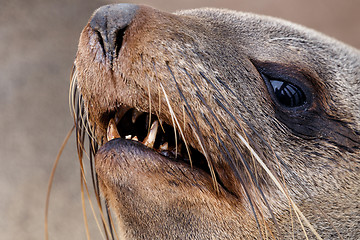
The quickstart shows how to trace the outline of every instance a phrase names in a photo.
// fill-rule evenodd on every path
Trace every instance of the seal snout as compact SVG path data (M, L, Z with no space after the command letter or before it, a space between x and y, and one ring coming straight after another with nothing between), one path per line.
M111 61L117 56L122 44L124 33L127 28L134 18L139 7L133 4L114 4L104 6L96 10L92 17L90 21L90 26L97 34L105 56Z

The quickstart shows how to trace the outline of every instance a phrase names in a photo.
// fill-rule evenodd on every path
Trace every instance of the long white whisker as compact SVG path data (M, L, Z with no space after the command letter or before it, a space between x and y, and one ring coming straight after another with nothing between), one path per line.
M262 160L254 150L244 138L238 132L237 135L241 141L251 153L255 158L257 161L267 173L275 184L279 189L285 196L288 196L288 199L294 209L296 214L298 214L305 223L316 237L318 240L322 239L321 237L314 228L308 220L303 214L292 199L286 194L286 192L281 184ZM306 231L305 234L306 236Z
M182 138L185 144L186 149L188 154L191 167L193 166L191 156L189 147L185 137L182 129L178 120L175 115L171 106L168 98L164 88L163 88L162 84L160 84L165 96L165 98L169 107L169 110L172 116L174 116L174 119L178 128ZM184 124L184 130L185 128L185 122ZM177 151L177 146L176 148L176 153Z
M208 166L210 170L210 172L215 189L218 193L219 190L219 188L218 186L214 169L211 162L208 160L210 159L208 155L207 151L205 151L205 149L199 136L192 125L190 123L190 126L201 148L203 153L204 153L205 157L207 160Z

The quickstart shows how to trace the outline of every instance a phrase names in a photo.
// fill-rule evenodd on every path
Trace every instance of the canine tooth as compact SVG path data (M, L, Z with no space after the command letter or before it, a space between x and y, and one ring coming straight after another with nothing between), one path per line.
M153 122L150 129L149 133L145 138L143 142L144 145L150 148L154 148L153 147L155 140L159 124L159 123L157 120Z
M134 124L139 116L143 114L143 113L135 109L134 108L132 115L132 123Z
M138 137L136 136L135 136L131 139L134 141L138 141Z
M163 143L161 146L160 144L159 150L164 151L168 150L168 142Z
M129 135L125 136L125 139L131 139L132 137L132 135Z
M120 138L120 134L118 132L115 121L114 119L110 119L107 129L107 140L109 141L116 138Z

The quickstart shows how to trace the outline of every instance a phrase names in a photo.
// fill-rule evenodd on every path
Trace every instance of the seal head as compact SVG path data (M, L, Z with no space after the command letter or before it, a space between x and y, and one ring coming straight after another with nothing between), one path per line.
M118 220L121 235L126 239L248 239L279 238L356 239L360 237L359 211L360 193L360 55L359 51L314 31L279 19L246 13L215 9L198 9L178 12L173 14L162 12L149 7L125 4L103 6L95 12L81 34L72 76L71 95L77 129L79 156L83 156L84 136L90 135L89 159L95 156L96 175L102 196Z

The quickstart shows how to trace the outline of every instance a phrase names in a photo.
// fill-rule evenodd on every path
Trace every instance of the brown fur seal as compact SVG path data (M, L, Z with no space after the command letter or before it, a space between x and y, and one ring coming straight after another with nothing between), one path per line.
M89 159L95 156L96 193L101 193L117 221L110 221L117 231L112 233L129 239L360 239L360 51L303 27L274 18L218 9L196 9L169 14L147 7L128 4L103 6L95 12L81 34L72 80L71 93L77 128L79 155L83 156L84 136L90 135Z

